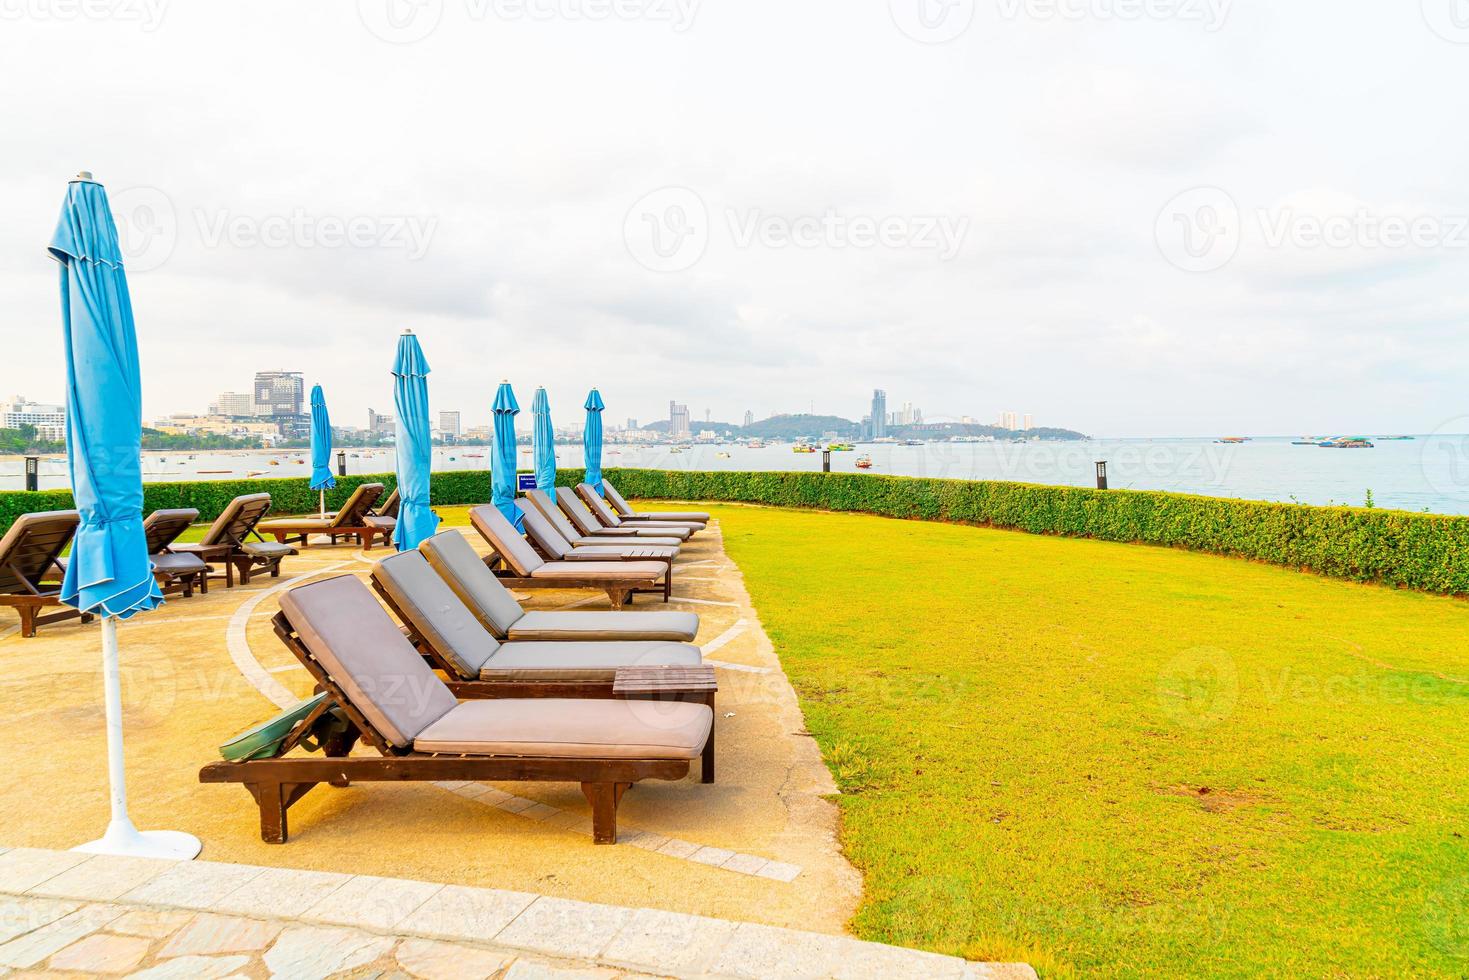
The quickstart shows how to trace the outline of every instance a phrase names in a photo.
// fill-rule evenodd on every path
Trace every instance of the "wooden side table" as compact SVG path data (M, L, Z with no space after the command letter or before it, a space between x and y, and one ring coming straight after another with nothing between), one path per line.
M169 547L168 551L197 554L208 566L218 562L223 565L226 588L234 588L234 570L233 563L230 559L234 547L227 543L209 545L197 543L175 543ZM210 572L206 569L202 591L207 593L207 582Z
M622 699L687 701L707 705L715 715L715 699L717 684L714 666L633 666L620 668L616 671L613 687L613 696ZM701 782L708 784L715 781L715 723L711 723L711 729L701 757Z

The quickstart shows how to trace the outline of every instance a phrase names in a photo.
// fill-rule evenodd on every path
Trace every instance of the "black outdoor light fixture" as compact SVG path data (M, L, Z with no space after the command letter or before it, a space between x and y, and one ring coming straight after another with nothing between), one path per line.
M28 491L37 491L39 488L39 457L33 456L27 456L25 459L25 489Z
M1102 490L1108 489L1107 465L1106 461L1096 461L1095 465L1096 469L1096 483L1097 489Z
M822 452L822 471L828 474L831 470L831 449L824 449Z
M346 462L347 454L343 451L338 451L337 456L338 476L344 477L347 476Z

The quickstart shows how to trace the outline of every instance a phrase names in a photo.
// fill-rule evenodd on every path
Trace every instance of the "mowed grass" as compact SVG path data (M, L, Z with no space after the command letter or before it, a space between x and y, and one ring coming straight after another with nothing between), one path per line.
M864 938L982 959L1026 959L1047 975L1464 975L1469 960L1469 603L1331 580L1257 564L1172 550L859 516L718 505L728 552L743 570L753 601L801 698L806 720L841 787L842 845L865 876L865 898L851 926Z

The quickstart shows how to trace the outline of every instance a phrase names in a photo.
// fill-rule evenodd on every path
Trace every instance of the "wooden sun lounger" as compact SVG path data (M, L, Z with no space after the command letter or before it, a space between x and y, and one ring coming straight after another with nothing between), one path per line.
M707 525L711 516L706 512L639 512L634 510L610 480L603 478L602 483L603 495L623 521L643 521L692 522ZM583 484L592 492L596 491L587 484Z
M592 516L574 495L563 489L557 495L558 499L566 497L582 512L585 522L595 530L592 534L584 533L572 522L568 516L543 490L532 489L525 491L522 499L527 502L551 523L558 533L573 547L604 545L634 546L656 546L679 547L686 539L678 537L655 537L637 534L633 528L606 529L600 527Z
M614 610L622 609L638 593L662 593L666 602L672 596L667 586L668 566L662 562L576 561L547 562L543 560L495 507L485 505L472 508L470 512L471 523L494 550L493 561L497 564L496 573L504 584L513 588L538 589L593 589L605 591Z
M220 565L223 569L227 587L233 587L235 575L239 576L241 584L248 584L253 573L258 569L267 569L272 577L279 577L281 560L299 553L295 548L283 543L260 541L256 528L271 506L271 498L267 492L235 497L206 532L199 542L173 543L168 546L168 553L197 555L209 565Z
M661 640L673 642L693 642L701 625L697 613L667 610L645 611L536 610L527 612L487 565L465 537L456 530L446 530L423 541L418 549L459 599L496 639L521 641L604 640Z
M686 527L646 526L623 524L616 527L609 527L601 523L584 502L573 492L563 490L556 495L556 502L560 510L583 536L598 538L610 537L619 540L630 537L645 538L657 537L661 540L673 539L679 542L687 541L693 532Z
M698 668L704 665L701 649L689 643L660 641L498 641L434 570L421 552L414 550L377 561L370 575L372 586L404 628L404 634L432 666L441 671L451 692L458 698L613 698L619 672L628 667L646 670ZM701 759L701 776L704 783L714 782L714 737L712 728ZM677 694L676 700L688 700L715 709L715 686Z
M79 513L73 510L23 514L17 518L0 542L0 605L15 608L19 615L21 637L35 637L36 627L79 617L84 624L93 618L73 608L61 607L58 558L73 538L80 521ZM58 606L59 611L42 615L41 610Z
M661 703L656 724L643 719L634 702L620 700L500 699L459 702L402 635L365 585L349 574L304 585L283 594L274 629L329 696L296 726L273 758L212 763L200 769L201 783L243 783L258 805L262 840L282 844L288 837L287 810L320 782L338 786L375 781L546 781L579 783L592 809L594 842L615 844L617 804L632 784L644 779L682 780L703 750L713 723L713 711L701 703ZM331 704L347 719L346 731L323 740L321 758L285 755L318 727ZM378 751L380 758L348 755L360 737Z
M363 550L371 550L375 539L380 535L386 544L392 535L392 527L373 522L368 512L385 490L382 483L363 483L355 489L341 510L328 518L312 517L286 518L264 522L259 525L259 533L272 535L279 543L298 543L303 547L307 546L311 535L327 535L334 545L340 537L355 537Z
M611 528L630 526L640 529L656 529L664 531L685 530L690 537L707 526L699 521L650 520L646 519L625 522L606 503L589 484L581 483L575 489L576 494L602 525Z
M147 549L152 563L155 578L164 592L181 591L184 597L191 597L196 584L202 593L208 594L208 565L196 554L169 551L170 547L181 534L189 528L198 517L199 511L193 508L159 509L149 514L143 523Z
M665 596L671 596L673 564L680 551L678 546L652 546L637 538L619 543L606 542L573 547L541 512L538 507L533 504L522 509L527 538L537 552L549 562L566 561L614 561L631 562L650 561L663 562L666 566L664 580Z

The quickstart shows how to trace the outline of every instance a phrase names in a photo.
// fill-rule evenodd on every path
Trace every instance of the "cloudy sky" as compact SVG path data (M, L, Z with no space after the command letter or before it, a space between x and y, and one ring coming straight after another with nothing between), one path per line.
M44 255L69 174L86 167L107 185L127 246L146 386L145 416L200 410L221 390L246 390L255 369L297 369L325 387L338 424L364 424L367 407L391 411L390 365L397 333L412 327L431 361L433 408L463 410L467 426L487 419L495 381L511 379L525 404L545 384L560 422L572 422L589 386L601 386L612 420L665 418L670 398L725 419L811 410L858 418L875 386L937 418L1015 411L1099 435L1469 430L1469 180L1469 13L1448 0L1353 4L1316 0L345 0L318 3L155 0L0 0L0 79L8 96L0 127L0 319L13 356L0 360L0 391L59 401L63 381L54 268Z

